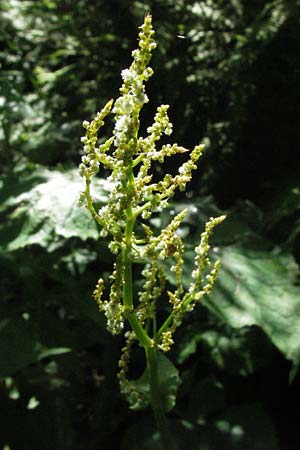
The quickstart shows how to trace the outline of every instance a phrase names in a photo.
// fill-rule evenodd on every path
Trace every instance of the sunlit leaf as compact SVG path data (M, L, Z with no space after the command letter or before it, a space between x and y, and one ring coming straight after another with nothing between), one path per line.
M4 250L12 251L35 244L45 247L48 251L52 251L61 246L65 239L76 238L83 240L90 238L97 239L98 235L97 227L90 217L85 208L79 208L77 204L80 191L83 189L83 182L76 170L52 171L41 168L19 182L14 179L12 184L9 179L5 180L2 197L7 193L8 195L0 207L5 220L0 228L0 245ZM104 201L108 194L109 186L104 180L98 180L95 197L99 202Z
M260 326L279 350L297 366L300 361L300 288L295 285L298 272L298 268L293 258L290 254L279 250L269 251L251 249L240 246L230 246L224 248L221 252L222 269L217 283L214 289L212 296L206 299L205 303L227 323L231 326L236 328L252 325Z

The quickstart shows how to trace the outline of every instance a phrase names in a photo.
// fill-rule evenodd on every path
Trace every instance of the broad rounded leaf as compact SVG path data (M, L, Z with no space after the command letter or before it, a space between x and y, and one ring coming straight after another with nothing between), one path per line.
M252 325L260 326L279 350L297 366L300 361L300 289L295 284L298 269L293 257L289 254L279 250L269 251L249 249L239 246L232 246L222 249L220 257L222 266L219 278L211 296L204 302L226 322L233 327L240 327Z

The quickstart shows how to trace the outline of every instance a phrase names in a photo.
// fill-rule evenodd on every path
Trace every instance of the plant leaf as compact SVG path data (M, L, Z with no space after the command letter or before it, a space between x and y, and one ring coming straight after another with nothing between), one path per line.
M98 231L96 225L86 210L77 206L79 194L83 187L83 182L77 173L76 168L62 171L56 170L48 170L39 168L21 181L6 179L0 196L3 200L1 207L1 211L4 216L3 224L0 228L0 248L7 251L12 251L32 245L37 244L47 249L47 251L52 251L61 246L65 240L75 237L82 240L98 238ZM96 197L97 202L103 202L108 195L109 187L106 181L100 179L96 181Z
M178 371L171 361L159 351L157 358L158 369L159 387L158 387L165 411L170 411L175 406L177 389L181 381L179 375ZM139 410L146 408L150 402L150 382L147 368L138 380L130 381L130 383L141 395L146 400L141 404L132 404L130 409Z
M253 325L260 326L279 350L297 366L300 361L300 301L299 288L295 284L298 268L291 254L277 249L270 251L250 249L245 247L232 245L223 249L220 256L222 263L222 267L219 278L211 296L204 301L206 305L232 327L238 328Z

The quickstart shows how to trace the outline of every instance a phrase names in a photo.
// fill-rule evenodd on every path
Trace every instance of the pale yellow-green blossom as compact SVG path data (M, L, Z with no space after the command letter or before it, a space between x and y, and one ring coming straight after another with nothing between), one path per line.
M91 122L84 121L85 135L82 139L84 153L80 167L80 173L85 180L85 188L80 196L80 203L88 209L101 228L101 236L110 238L109 249L116 259L109 281L109 296L103 301L104 281L100 278L93 295L101 311L105 313L109 330L114 334L125 333L125 344L119 364L119 379L122 391L127 397L131 405L137 405L145 401L127 379L127 373L131 347L135 341L146 348L158 348L166 353L174 342L174 332L182 322L186 313L192 310L205 294L209 294L216 280L220 265L218 260L210 271L209 248L209 238L214 228L224 220L224 216L211 219L206 225L199 244L195 249L195 264L189 289L185 290L182 281L184 258L184 245L179 231L187 211L183 210L172 219L168 225L157 234L144 222L156 213L166 208L177 190L185 191L204 149L204 145L197 145L175 175L167 174L159 181L153 181L153 170L155 164L164 162L166 158L190 152L176 143L159 146L159 141L163 135L171 136L172 128L168 115L168 105L158 106L152 125L147 128L146 136L139 136L139 117L142 107L149 101L145 89L145 84L154 72L149 66L152 51L156 46L153 35L151 16L147 15L139 33L139 49L132 51L133 61L130 67L121 72L123 82L118 100L110 100ZM107 203L98 210L91 194L91 182L102 168L109 172L108 179L112 188ZM98 144L98 134L111 112L115 121L112 136L103 144ZM132 267L134 263L144 264L141 274L144 281L135 299L132 284ZM175 278L175 289L166 291L166 259L171 261L169 267ZM157 311L166 298L170 311L162 324L157 323ZM130 332L126 331L128 322L131 328ZM138 221L142 226L136 227Z

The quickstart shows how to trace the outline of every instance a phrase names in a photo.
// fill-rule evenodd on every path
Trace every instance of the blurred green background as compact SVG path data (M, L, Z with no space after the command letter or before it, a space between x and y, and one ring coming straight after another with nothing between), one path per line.
M208 217L224 210L229 216L213 237L212 252L222 258L222 270L213 295L188 317L176 335L176 343L170 355L181 372L182 381L176 406L169 416L180 450L296 450L300 448L299 414L300 312L299 278L300 222L300 5L298 0L156 0L138 1L116 0L2 0L0 6L0 217L0 264L1 268L0 301L0 450L113 450L159 450L149 410L138 413L129 410L119 391L115 373L123 339L107 334L104 320L91 300L91 293L100 274L107 276L111 269L111 256L87 213L76 205L82 183L77 170L81 152L82 121L91 119L107 100L118 95L120 72L131 63L131 52L137 45L137 30L146 12L152 12L158 46L151 62L155 72L146 89L151 101L142 113L142 132L150 125L156 107L162 103L170 104L170 117L174 127L172 140L188 148L205 141L206 151L187 193L176 197L170 206L172 210L189 209L182 231L186 237L186 283L191 270L193 248ZM95 187L100 205L109 194L107 184L100 177ZM143 370L141 355L136 351L131 376L137 377ZM171 211L167 211L152 223L159 228L168 222ZM176 158L159 171L175 170L178 165ZM110 125L104 131L109 135Z

